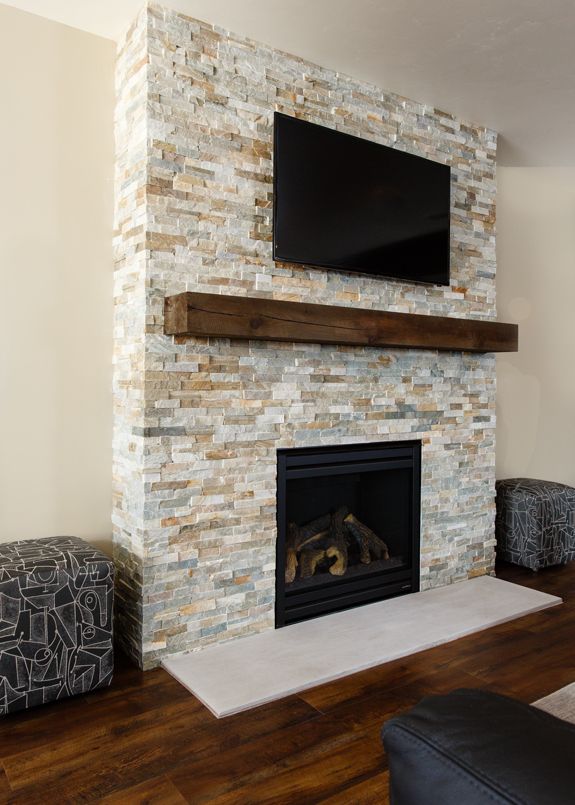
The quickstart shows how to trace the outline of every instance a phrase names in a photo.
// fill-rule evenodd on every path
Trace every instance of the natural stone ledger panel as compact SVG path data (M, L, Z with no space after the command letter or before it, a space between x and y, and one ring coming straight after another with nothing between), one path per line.
M343 307L189 292L165 298L164 329L167 335L190 335L309 343L383 347L395 347L482 352L518 351L518 325L488 321L366 310Z
M422 441L422 503L421 585L423 589L490 572L493 567L495 380L494 355L306 343L169 336L164 333L164 298L189 291L405 313L495 321L495 133L464 123L448 114L153 5L144 9L120 46L118 58L115 337L114 517L120 626L124 647L147 668L157 663L162 656L274 627L276 449L280 448L418 438ZM272 162L273 114L276 110L451 165L451 286L426 286L318 268L274 263L272 256Z
M115 585L117 630L125 650L137 659L141 659L143 634L142 599L141 594L146 557L142 468L145 449L144 439L140 436L145 420L144 392L146 352L144 337L146 326L146 309L145 292L147 256L144 250L146 234L143 218L145 213L143 190L146 182L148 151L147 108L147 19L141 14L130 30L117 55L115 136L116 148L115 181L114 363L113 386L113 546L116 569Z

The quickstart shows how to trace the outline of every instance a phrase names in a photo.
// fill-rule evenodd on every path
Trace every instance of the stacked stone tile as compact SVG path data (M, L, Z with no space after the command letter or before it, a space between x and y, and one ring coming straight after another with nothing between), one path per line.
M144 337L147 321L146 298L146 276L149 254L144 250L147 234L145 192L148 168L148 131L147 108L148 85L147 62L147 16L142 13L129 31L117 57L116 86L116 199L115 246L114 395L113 475L114 493L113 516L116 575L116 611L118 630L125 648L135 657L141 659L143 633L142 604L143 600L146 532L144 509L143 478L146 448L143 430L145 419L144 387L146 354Z
M155 665L162 656L274 627L276 448L420 438L423 444L421 588L446 584L493 570L495 367L493 355L234 341L227 339L174 339L163 335L163 300L166 295L191 290L408 312L487 319L495 318L495 134L433 109L156 6L144 9L119 50L117 74L117 236L115 424L115 531L120 627L127 648L145 668ZM452 165L452 212L451 287L433 287L272 262L272 141L274 109Z

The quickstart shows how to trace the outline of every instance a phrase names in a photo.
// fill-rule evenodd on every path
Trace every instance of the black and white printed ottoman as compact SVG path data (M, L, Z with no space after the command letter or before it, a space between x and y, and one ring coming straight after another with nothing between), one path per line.
M13 712L107 686L111 683L113 671L113 588L114 574L112 560L77 537L53 537L0 544L0 716Z
M499 480L496 484L496 526L497 554L499 558L534 570L575 560L575 488L559 483L526 478Z

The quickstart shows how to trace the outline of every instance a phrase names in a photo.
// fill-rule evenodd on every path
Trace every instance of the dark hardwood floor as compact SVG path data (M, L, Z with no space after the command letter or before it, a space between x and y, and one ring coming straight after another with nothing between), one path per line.
M379 735L383 722L431 692L445 692L458 687L487 687L530 702L575 680L575 564L534 573L509 566L498 568L500 578L562 596L565 604L302 693L233 717L218 720L162 669L143 674L120 657L111 689L0 719L0 803L77 803L95 801L110 803L175 803L245 803L357 805L388 802L386 761Z

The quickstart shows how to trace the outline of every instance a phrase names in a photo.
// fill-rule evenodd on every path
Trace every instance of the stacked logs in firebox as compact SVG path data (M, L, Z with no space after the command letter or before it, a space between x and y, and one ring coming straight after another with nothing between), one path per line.
M344 576L348 565L349 548L356 542L361 564L369 564L373 558L385 560L389 559L389 550L384 541L349 511L347 507L341 507L335 513L323 515L301 526L292 522L288 523L286 557L285 581L288 585L295 580L298 569L300 578L304 579L311 578L319 567L328 566L329 573L336 576Z

